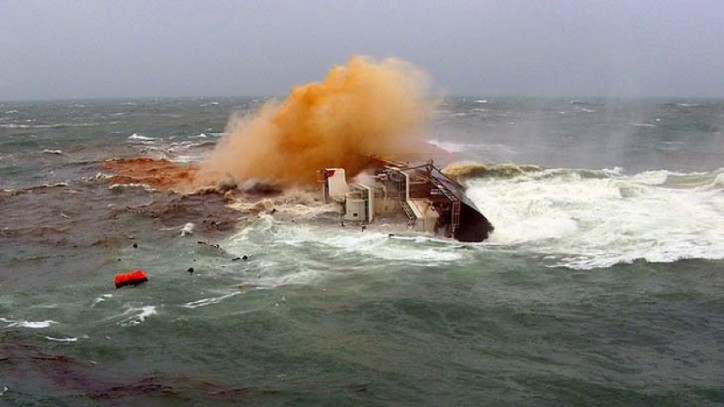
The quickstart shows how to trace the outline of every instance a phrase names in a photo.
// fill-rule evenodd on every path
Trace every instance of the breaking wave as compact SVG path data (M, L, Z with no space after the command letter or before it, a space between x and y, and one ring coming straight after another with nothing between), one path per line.
M296 223L275 220L273 216L263 215L239 233L222 243L224 250L234 255L248 255L255 261L250 284L260 288L269 288L287 285L309 285L352 273L368 273L382 262L392 271L410 265L422 269L472 260L474 251L456 249L467 246L456 241L421 235L399 235L399 224L390 230L386 224L371 224L365 230L353 225ZM329 267L336 262L341 262L345 267ZM278 253L271 257L268 253Z
M462 181L469 178L496 177L501 177L508 178L533 172L539 172L543 169L535 165L501 164L483 164L471 162L452 163L442 170L444 174Z
M543 255L552 265L583 269L606 267L619 263L629 263L638 259L654 262L670 262L687 258L724 259L724 169L706 173L679 173L662 170L623 175L614 170L579 170L552 169L527 172L516 170L519 174L513 178L507 176L472 178L467 181L468 194L497 228L488 243L493 245L514 246Z

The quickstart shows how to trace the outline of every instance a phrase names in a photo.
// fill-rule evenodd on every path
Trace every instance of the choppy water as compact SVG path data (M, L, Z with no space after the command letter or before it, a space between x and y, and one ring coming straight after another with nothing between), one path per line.
M189 161L202 157L220 137L230 111L253 109L261 100L228 99L134 100L0 103L0 405L180 404L447 405L719 405L724 400L724 101L650 100L625 101L452 98L440 105L431 138L435 144L476 162L534 164L542 168L515 174L493 172L467 181L468 193L497 228L489 242L470 244L404 233L392 237L374 225L365 231L303 220L324 210L297 197L273 213L232 225L241 215L213 197L184 198L139 187L109 189L97 162L108 158L143 155ZM113 275L136 267L148 271L150 282L135 288L114 290ZM196 223L194 235L180 236L186 222Z

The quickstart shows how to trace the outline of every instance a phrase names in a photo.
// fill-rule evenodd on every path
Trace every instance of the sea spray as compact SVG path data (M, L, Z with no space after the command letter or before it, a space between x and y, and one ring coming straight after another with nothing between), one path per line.
M211 156L202 163L197 180L207 184L230 176L240 181L252 179L283 186L312 184L315 180L315 170L324 167L345 167L350 175L355 175L367 165L369 154L392 155L400 151L409 152L422 132L435 104L427 95L427 75L411 64L391 58L377 62L364 57L354 56L343 66L334 66L322 82L294 87L285 102L269 101L252 116L232 118L227 126L226 135L218 144Z
M624 175L602 170L549 169L511 177L506 174L471 178L466 181L470 198L479 206L496 226L496 232L488 243L494 246L514 247L522 251L544 254L552 265L581 269L601 268L642 259L652 262L671 262L686 258L722 259L724 252L724 201L721 187L711 187L711 181L717 176L716 172L686 174L661 170Z

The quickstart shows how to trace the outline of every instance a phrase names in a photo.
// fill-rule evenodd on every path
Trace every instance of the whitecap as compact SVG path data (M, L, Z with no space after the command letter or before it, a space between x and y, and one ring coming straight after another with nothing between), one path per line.
M46 339L50 341L56 342L69 343L76 342L81 338L75 337L58 338L47 336L45 336Z
M52 324L57 324L58 322L53 320L37 321L25 321L21 320L19 321L15 321L4 318L0 318L0 322L3 322L9 324L4 327L9 328L15 327L35 329L40 329L49 327Z
M198 155L176 155L172 157L171 161L179 163L186 163L199 161L199 160L204 156L200 154Z
M158 314L157 310L155 306L143 306L139 307L132 307L127 310L119 316L122 318L117 324L123 326L134 326L139 324L145 321L147 317Z
M724 172L720 172L722 173L717 174L714 180L711 185L711 187L716 188L724 188Z
M653 171L647 171L631 176L630 179L632 182L637 183L649 185L661 185L665 183L671 173L665 170L655 170ZM681 174L672 174L675 175L683 175Z
M181 235L181 237L193 234L193 232L195 228L195 224L191 222L187 222L181 229L180 237Z
M99 172L92 178L95 180L105 180L109 179L113 177L112 175L106 174Z
M687 258L724 259L724 199L716 188L702 188L700 183L676 183L675 188L670 187L672 178L683 175L668 171L649 171L629 176L609 172L605 178L564 176L567 171L545 170L547 176L510 179L476 179L469 181L468 194L496 228L487 244L499 246L515 245L516 249L553 256L559 260L551 265L582 269L610 266L617 263L628 263L638 259L654 262L670 262Z
M367 258L377 258L386 260L419 263L424 266L460 260L464 254L449 251L449 243L459 244L459 242L445 239L436 239L430 235L420 235L419 239L414 241L396 240L389 239L390 231L400 231L387 225L369 225L364 232L354 227L341 228L336 226L330 227L323 227L306 224L302 225L277 222L270 219L264 222L258 222L241 232L231 240L227 250L243 254L245 241L262 233L276 245L290 246L304 250L308 245L325 246L337 253L355 254Z
M622 167L614 166L616 167L610 168L604 168L601 172L609 176L613 177L622 175L624 170Z
M240 291L236 291L231 293L216 297L211 297L189 302L184 304L180 305L181 307L188 308L192 309L202 307L219 303L224 300L235 296L240 294Z
M91 304L91 307L93 307L99 303L105 301L113 296L112 294L104 294L100 296L96 298L95 298Z
M148 141L152 141L156 139L149 137L137 134L138 133L133 133L132 135L127 138L130 140Z
M43 152L41 153L46 154L62 155L63 153L63 151L59 149L45 149L41 151Z
M642 122L634 122L629 124L636 127L644 127L651 128L658 127L654 124L653 124Z
M142 188L148 192L152 192L157 190L147 184L142 183L138 183L120 184L116 183L109 185L108 189L115 192L119 192L124 190L126 188Z

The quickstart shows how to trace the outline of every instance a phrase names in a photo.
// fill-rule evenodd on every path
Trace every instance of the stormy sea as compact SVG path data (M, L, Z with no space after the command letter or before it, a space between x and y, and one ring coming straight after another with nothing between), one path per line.
M471 198L496 228L485 243L465 243L374 223L365 229L349 223L342 228L335 213L311 191L286 191L247 205L218 193L181 194L142 183L117 183L102 163L116 158L145 157L189 164L204 159L224 135L230 114L256 111L266 99L218 98L87 100L0 103L0 405L554 405L724 405L724 101L707 99L566 99L447 97L436 106L427 140L469 166L462 182ZM144 269L150 281L135 287L114 288L115 274Z

